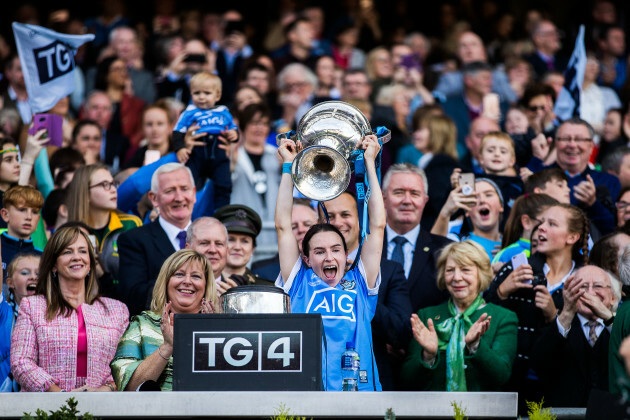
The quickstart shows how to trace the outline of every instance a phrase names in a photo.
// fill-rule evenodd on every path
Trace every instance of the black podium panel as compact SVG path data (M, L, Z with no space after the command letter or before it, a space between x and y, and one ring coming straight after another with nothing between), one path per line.
M317 391L322 390L321 375L321 351L322 323L320 314L175 314L174 322L173 391L268 391L272 390Z

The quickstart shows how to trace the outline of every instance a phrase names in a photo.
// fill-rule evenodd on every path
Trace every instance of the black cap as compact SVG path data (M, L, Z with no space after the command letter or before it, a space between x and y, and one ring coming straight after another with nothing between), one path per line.
M262 228L262 222L260 216L252 209L244 205L227 205L215 210L214 217L221 221L227 229L229 233L239 233L248 235L254 238L259 234Z

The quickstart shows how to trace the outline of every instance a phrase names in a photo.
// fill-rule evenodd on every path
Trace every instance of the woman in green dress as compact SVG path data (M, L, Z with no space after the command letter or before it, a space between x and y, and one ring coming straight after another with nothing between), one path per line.
M156 385L163 391L172 391L173 314L189 313L213 313L218 306L217 293L211 265L205 257L194 250L184 249L174 253L164 262L154 287L150 311L145 311L132 318L128 328L121 338L114 358L111 364L112 374L119 390L134 391L147 382Z
M480 293L491 283L493 274L489 258L481 246L471 241L450 244L442 250L437 263L438 277L437 282L438 288L448 290L451 299L442 304L422 309L411 317L414 339L409 346L407 358L402 367L401 377L407 388L414 390L441 391L499 391L509 378L516 353L517 318L514 313L499 306L484 301Z

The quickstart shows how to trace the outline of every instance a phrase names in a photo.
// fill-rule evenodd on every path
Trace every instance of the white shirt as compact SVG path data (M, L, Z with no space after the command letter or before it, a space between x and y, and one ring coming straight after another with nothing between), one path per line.
M591 321L580 314L576 313L582 327L582 330L585 336L587 341L589 341L590 327L587 322ZM609 332L612 326L606 327L602 319L599 318L596 320L597 324L595 332L599 339L601 333L603 332L604 328L608 328ZM569 325L569 328L565 330L561 324L558 318L556 318L556 321L558 328L559 333L565 338L567 337L572 325Z
M177 236L181 230L185 231L191 223L190 220L184 229L180 229L180 228L168 222L163 218L159 216L158 221L160 225L165 232L171 243L176 251L180 249L180 242Z
M574 272L575 266L575 261L572 261L572 266L570 271L563 277L561 281L552 286L550 286L547 282L547 288L550 294L553 294L555 291L563 286L567 278ZM550 270L550 267L549 267L546 262L543 267L543 272L545 276L545 278Z
M414 228L403 235L396 233L387 223L386 228L386 234L388 239L387 246L387 259L391 259L393 251L396 245L393 239L398 236L402 236L406 238L407 242L403 244L404 268L406 278L408 279L416 247L416 243L420 230L420 225L418 225Z

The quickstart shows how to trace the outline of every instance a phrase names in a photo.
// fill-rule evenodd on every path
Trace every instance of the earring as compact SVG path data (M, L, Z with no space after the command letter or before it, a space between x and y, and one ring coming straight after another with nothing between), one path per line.
M52 271L51 274L52 279L55 279L56 281L57 277L57 273L56 271Z

